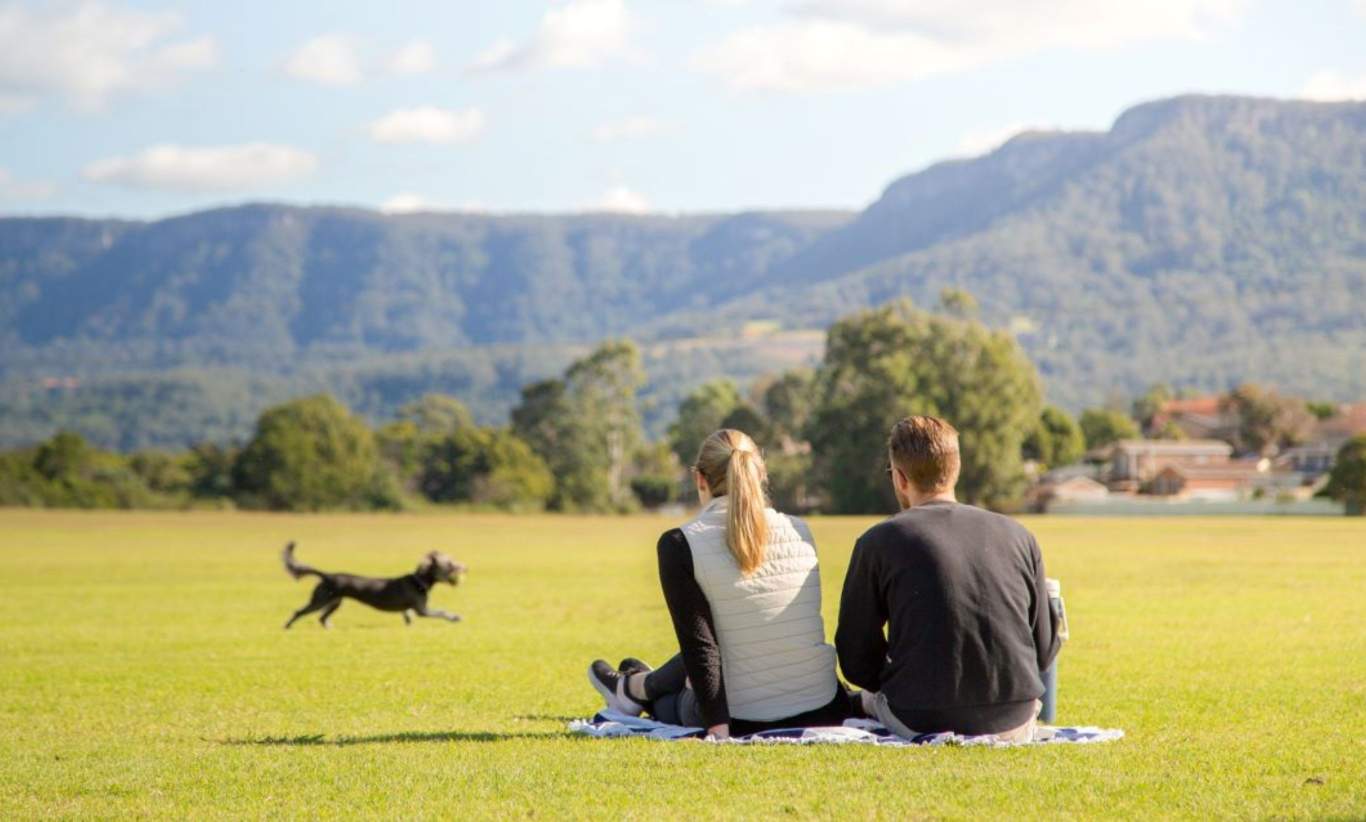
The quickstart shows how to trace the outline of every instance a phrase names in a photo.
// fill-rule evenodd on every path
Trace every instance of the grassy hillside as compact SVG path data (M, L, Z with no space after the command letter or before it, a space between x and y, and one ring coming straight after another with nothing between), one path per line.
M1074 636L1061 657L1060 720L1125 728L1127 739L1108 745L1022 749L729 748L695 743L586 740L565 735L566 720L593 712L599 703L582 673L589 659L634 653L657 663L674 647L654 571L653 540L669 523L659 518L304 516L219 514L91 514L0 511L0 645L6 652L0 671L0 817L373 816L416 818L837 816L844 817L1359 817L1366 812L1366 601L1366 523L1345 519L1033 519L1050 573L1063 579ZM464 614L465 623L416 623L346 604L328 633L307 621L286 634L279 627L310 590L285 576L275 554L287 538L298 538L300 558L323 567L375 573L403 573L430 547L443 548L472 566L466 587L434 591L435 604ZM849 547L867 520L816 519L829 633Z

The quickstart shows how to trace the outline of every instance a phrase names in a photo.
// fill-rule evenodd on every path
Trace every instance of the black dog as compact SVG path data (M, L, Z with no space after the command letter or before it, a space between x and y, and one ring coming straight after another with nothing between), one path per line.
M321 609L320 622L324 628L329 627L329 619L340 606L344 598L349 597L382 611L402 612L406 624L411 624L410 610L420 616L446 619L452 622L460 621L461 616L427 607L427 594L438 581L458 585L466 571L466 566L437 551L430 551L412 574L386 579L324 572L299 563L294 559L295 542L290 542L283 550L282 557L286 571L296 580L308 574L320 577L308 604L294 613L284 626L287 630L299 618Z

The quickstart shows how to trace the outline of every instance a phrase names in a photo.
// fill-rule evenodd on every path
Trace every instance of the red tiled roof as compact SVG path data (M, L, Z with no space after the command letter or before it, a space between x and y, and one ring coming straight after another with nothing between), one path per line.
M1152 439L1134 440L1118 440L1113 446L1118 449L1164 455L1197 452L1226 454L1232 452L1232 447L1222 440L1210 439L1188 439L1184 440L1168 439Z
M1165 415L1188 414L1213 416L1218 414L1220 398L1217 394L1199 397L1169 400L1163 404L1161 410Z
M1337 414L1325 420L1320 421L1316 427L1316 433L1324 435L1341 435L1352 436L1359 433L1366 433L1366 402L1361 403L1345 404L1339 406Z

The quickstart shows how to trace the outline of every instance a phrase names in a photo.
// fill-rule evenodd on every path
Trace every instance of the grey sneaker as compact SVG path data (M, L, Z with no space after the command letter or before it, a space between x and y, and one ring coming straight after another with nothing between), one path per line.
M605 661L600 659L592 662L588 670L588 678L590 683L604 698L607 708L627 715L638 716L644 711L643 706L628 697L625 692L625 675L613 668Z

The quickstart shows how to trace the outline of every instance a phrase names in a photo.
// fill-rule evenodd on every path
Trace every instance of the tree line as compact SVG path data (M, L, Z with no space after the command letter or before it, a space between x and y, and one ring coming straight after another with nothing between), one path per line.
M728 379L703 383L684 398L664 438L652 442L643 431L639 398L646 380L638 348L628 340L608 341L569 365L560 376L526 385L505 426L479 426L463 403L450 396L432 394L402 407L394 419L374 427L329 395L310 396L275 405L260 416L250 439L236 448L204 443L182 452L140 451L125 455L96 449L75 433L61 432L36 446L0 454L0 505L142 508L226 505L268 510L390 510L445 504L513 510L620 512L656 507L683 498L690 461L703 437L719 427L739 428L750 434L766 452L772 501L782 510L842 513L887 512L894 504L886 477L885 435L893 422L906 414L931 414L949 419L960 431L964 458L958 494L966 501L1004 510L1017 505L1031 472L1074 463L1096 448L1124 438L1179 435L1179 430L1153 428L1171 389L1158 385L1126 408L1089 408L1076 419L1059 407L1043 404L1040 376L1010 334L981 324L971 296L946 289L938 312L925 311L904 300L847 316L830 327L821 363L768 376L743 389ZM1236 448L1247 453L1294 443L1326 408L1244 385L1221 400L1238 420ZM1331 486L1350 504L1354 493L1349 458Z

